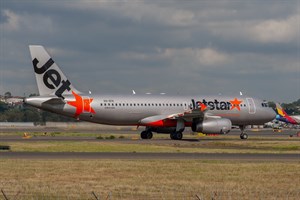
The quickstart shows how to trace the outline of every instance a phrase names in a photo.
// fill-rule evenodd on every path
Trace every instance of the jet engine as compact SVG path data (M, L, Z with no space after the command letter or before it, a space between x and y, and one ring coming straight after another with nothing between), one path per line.
M192 131L195 132L201 132L205 134L225 134L229 132L230 132L232 125L231 121L229 119L223 118L209 118L199 122L195 121L194 121L192 125Z

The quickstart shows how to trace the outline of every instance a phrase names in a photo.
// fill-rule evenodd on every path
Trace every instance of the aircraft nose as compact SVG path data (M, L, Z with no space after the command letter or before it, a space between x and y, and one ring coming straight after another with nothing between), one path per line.
M276 113L273 109L269 109L269 111L267 113L268 119L270 119L270 121L276 118Z

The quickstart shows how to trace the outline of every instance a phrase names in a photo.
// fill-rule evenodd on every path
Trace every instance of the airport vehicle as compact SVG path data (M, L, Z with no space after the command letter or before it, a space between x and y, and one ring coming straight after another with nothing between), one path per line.
M276 103L276 109L278 114L276 115L276 119L283 122L290 124L297 125L295 124L300 124L300 115L295 115L289 116L285 111L280 105L281 104Z
M26 98L24 102L35 107L81 120L97 123L115 125L127 125L144 126L145 130L141 132L141 139L151 139L153 135L152 132L170 134L171 139L178 140L182 139L185 127L191 127L192 131L208 134L225 134L229 132L234 124L239 126L241 130L240 139L247 139L248 137L244 130L247 125L254 125L263 124L274 119L277 114L261 100L252 97L214 96L179 96L157 95L98 95L87 93L83 93L77 90L46 51L43 46L33 45L29 46L36 79L40 96Z

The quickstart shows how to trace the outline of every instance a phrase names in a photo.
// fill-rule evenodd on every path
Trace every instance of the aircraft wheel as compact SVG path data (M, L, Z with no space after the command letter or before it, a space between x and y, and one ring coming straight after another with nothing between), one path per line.
M248 135L245 133L244 133L240 135L240 138L243 139L248 139Z
M141 138L143 139L147 139L147 131L142 131L141 134Z
M176 132L176 138L177 140L181 140L183 137L183 136L182 132Z
M144 139L150 139L154 136L153 135L151 131L142 131L141 134L141 138Z
M146 131L147 133L146 134L147 138L145 139L152 139L153 135L151 131Z
M175 138L174 139L174 134L172 133L171 132L170 137L173 141Z
M181 140L183 136L182 132L175 132L170 134L171 139L176 140Z

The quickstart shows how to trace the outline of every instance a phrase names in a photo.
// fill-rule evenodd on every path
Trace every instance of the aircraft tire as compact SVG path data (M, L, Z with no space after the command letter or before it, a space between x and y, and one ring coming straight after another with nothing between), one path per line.
M182 132L176 132L176 138L177 140L181 140L183 137L183 136Z
M146 139L152 139L153 135L154 134L150 131L146 131Z
M144 139L152 139L153 135L151 131L142 131L141 134L141 138Z
M175 132L170 134L170 138L174 140L181 140L183 136L182 132Z
M240 135L240 138L243 139L248 139L248 135L245 133L244 133Z
M147 139L147 131L142 131L141 134L141 138L143 139Z
M174 139L174 134L172 133L171 132L170 137L173 141Z

